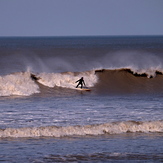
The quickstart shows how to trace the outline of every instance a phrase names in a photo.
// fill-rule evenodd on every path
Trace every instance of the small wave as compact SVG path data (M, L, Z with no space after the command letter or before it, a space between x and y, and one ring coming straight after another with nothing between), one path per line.
M141 159L142 162L147 162L149 159L149 162L154 162L159 161L163 159L162 153L155 154L151 153L142 153L144 154L138 153L117 153L101 152L103 153L97 152L99 153L92 153L86 154L88 153L76 154L62 155L58 155L52 154L43 158L46 162L83 162L84 159L84 162L123 162L132 162L130 161L134 162L138 160L139 163ZM40 162L42 162L41 159Z
M15 128L11 128L1 129L0 132L0 137L57 137L74 136L78 136L95 135L114 134L118 134L130 132L134 133L137 132L144 132L142 133L154 132L152 133L158 132L162 133L163 131L163 121L151 121L143 122L129 121L126 121L122 122L117 122L101 124L90 125L82 126L73 126L61 127L53 126L41 127Z

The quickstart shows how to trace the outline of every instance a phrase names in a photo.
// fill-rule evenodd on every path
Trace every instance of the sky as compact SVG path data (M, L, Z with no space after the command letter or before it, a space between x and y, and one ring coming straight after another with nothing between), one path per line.
M0 37L7 36L96 36L131 35L163 35L163 0L0 0Z

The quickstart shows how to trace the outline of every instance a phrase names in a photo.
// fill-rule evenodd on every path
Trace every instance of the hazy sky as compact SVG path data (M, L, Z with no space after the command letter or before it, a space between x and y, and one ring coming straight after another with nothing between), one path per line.
M163 0L0 0L0 36L57 36L100 35L163 35Z

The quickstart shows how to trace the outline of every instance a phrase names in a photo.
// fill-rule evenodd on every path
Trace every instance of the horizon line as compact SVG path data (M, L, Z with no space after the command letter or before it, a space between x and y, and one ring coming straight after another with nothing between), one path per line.
M7 37L9 38L14 37L18 37L16 38L21 37L27 37L25 38L30 37L36 37L34 38L39 37L153 37L157 36L158 38L158 36L163 37L163 35L159 35L158 34L154 35L64 35L52 36L48 35L36 36L30 36L32 35L26 36L27 35L21 36L0 36L0 38L7 38Z

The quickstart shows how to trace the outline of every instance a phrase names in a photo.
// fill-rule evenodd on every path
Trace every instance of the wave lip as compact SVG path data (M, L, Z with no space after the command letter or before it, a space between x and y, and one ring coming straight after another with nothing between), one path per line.
M55 137L74 136L78 136L95 135L114 134L118 134L130 132L134 133L137 132L149 133L150 132L155 133L156 132L162 133L163 131L163 120L159 121L150 121L142 122L132 121L116 122L101 124L90 125L82 126L75 126L59 127L55 126L39 127L18 128L11 128L1 129L0 132L0 137L48 137Z

